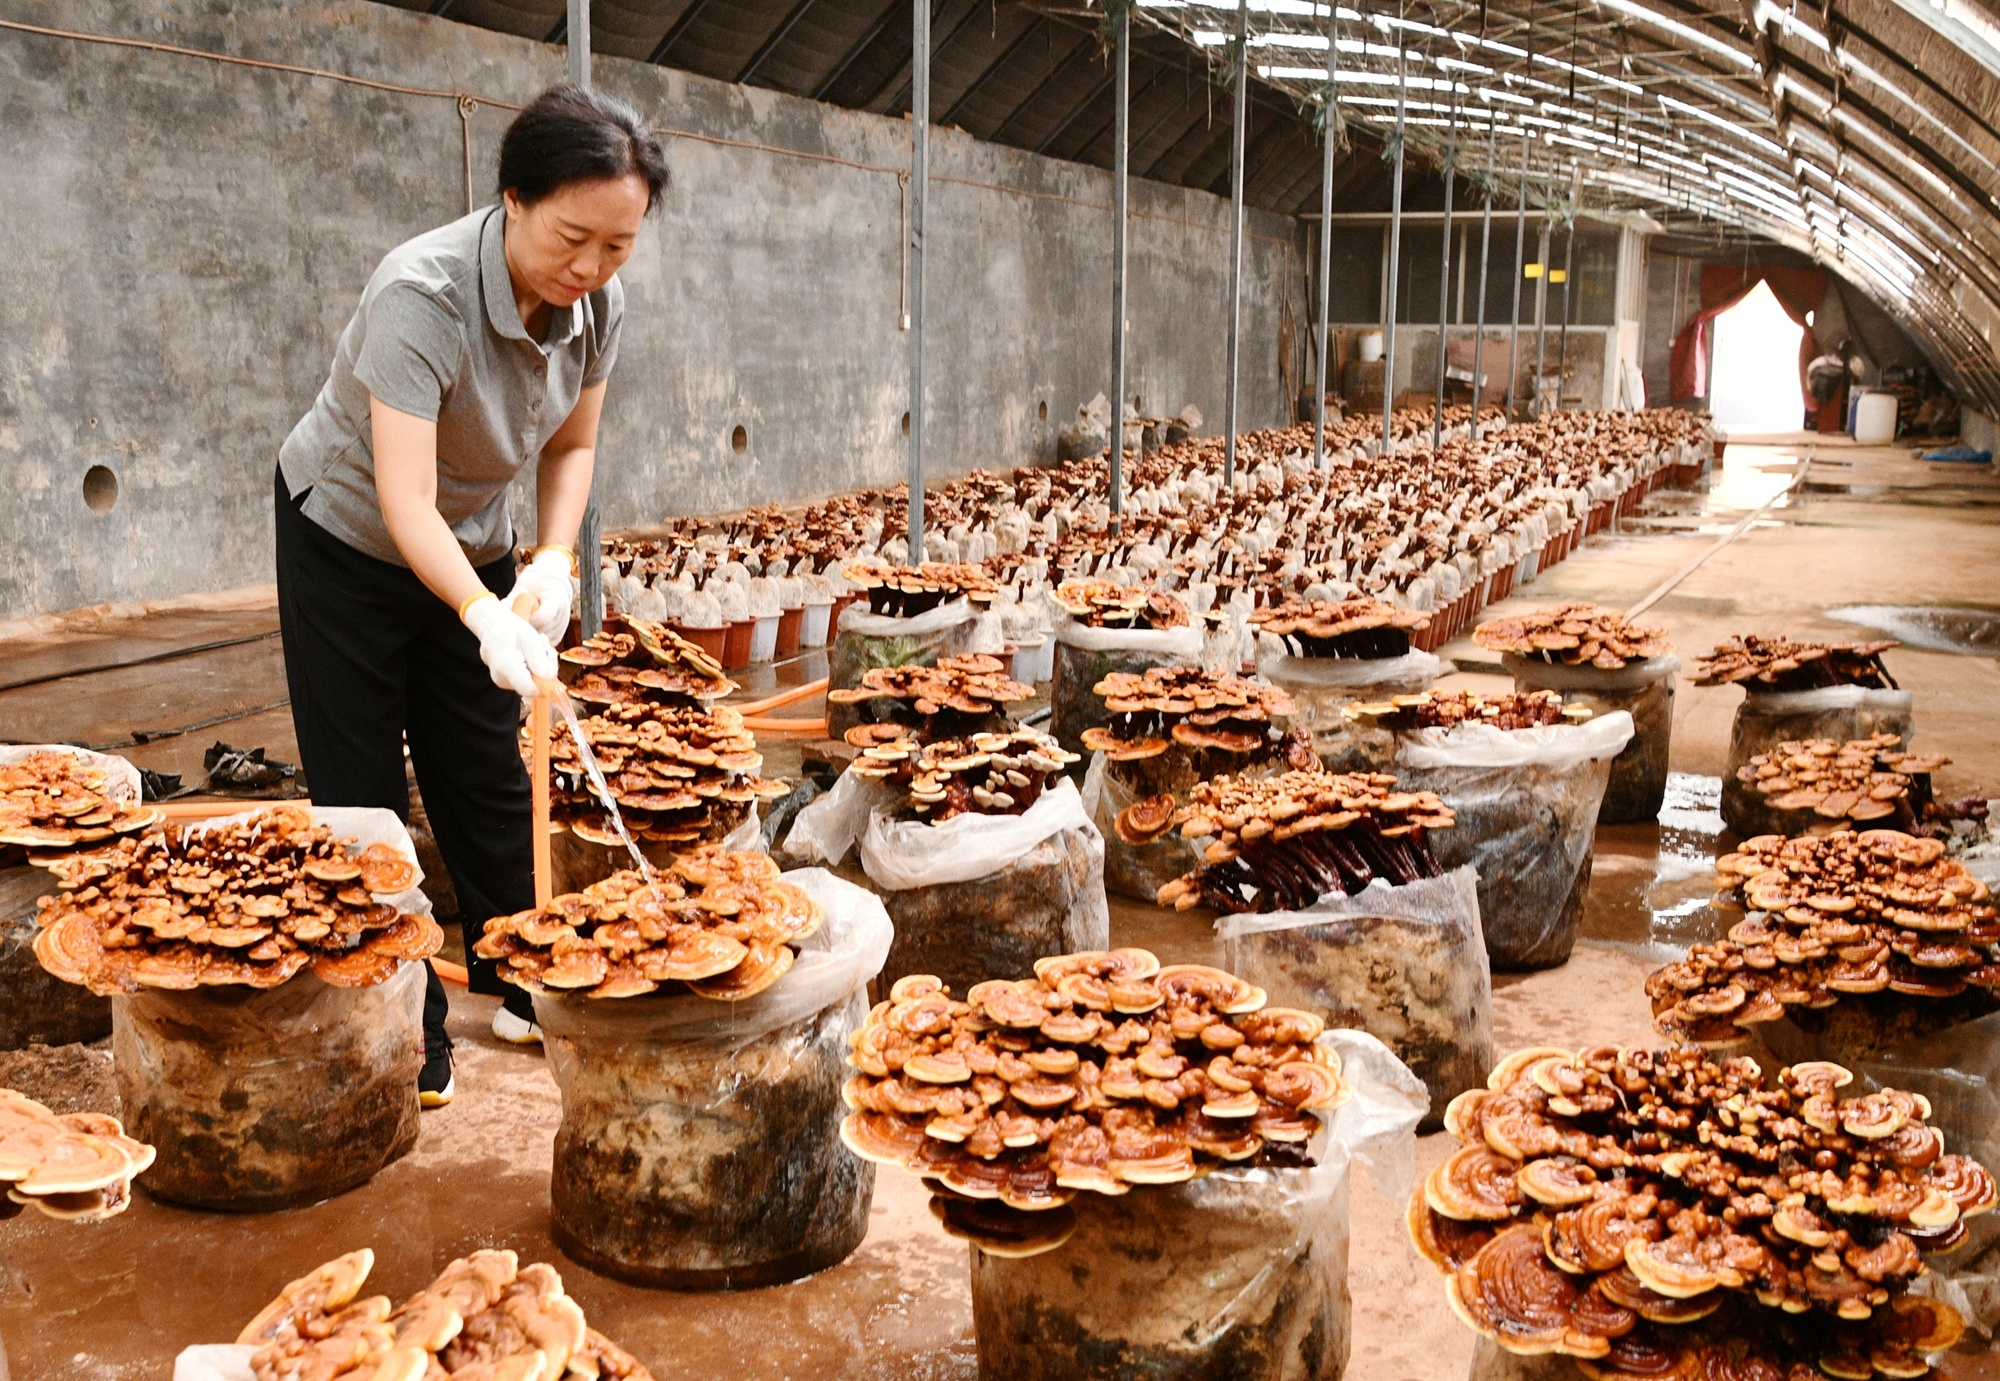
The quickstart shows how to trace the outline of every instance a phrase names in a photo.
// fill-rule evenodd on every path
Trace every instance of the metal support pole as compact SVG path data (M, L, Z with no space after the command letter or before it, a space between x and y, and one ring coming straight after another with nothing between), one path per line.
M1242 252L1244 212L1245 127L1247 120L1247 0L1237 0L1234 115L1232 134L1230 304L1225 411L1226 441L1224 475L1224 486L1233 490L1238 430Z
M1550 217L1545 207L1538 240L1538 266L1540 270L1537 280L1535 303L1535 329L1536 337L1535 370L1532 386L1532 415L1539 420L1542 415L1542 392L1545 361L1546 317L1550 240L1551 234Z
M1497 139L1497 127L1490 124L1482 218L1481 261L1479 279L1476 335L1473 362L1472 436L1478 438L1481 398L1483 387L1483 354L1487 307L1488 269L1490 258L1490 239L1492 224L1494 155Z
M924 404L925 242L924 233L928 185L928 136L931 78L930 0L913 0L912 119L913 139L909 242L910 288L908 506L908 563L915 566L923 560L924 499ZM1114 430L1118 425L1118 414L1114 405Z
M1447 145L1444 169L1444 211L1440 255L1441 277L1439 303L1438 375L1433 426L1433 453L1442 447L1442 419L1445 406L1447 355L1447 328L1450 299L1451 273L1451 237L1453 210L1455 165L1455 146Z
M1323 106L1323 145L1319 257L1318 262L1318 316L1316 356L1319 377L1314 405L1314 434L1313 467L1317 470L1324 468L1325 446L1325 401L1327 390L1330 297L1332 182L1335 154L1335 107L1337 100L1336 68L1337 58L1337 4L1329 3L1328 28L1327 83Z
M1524 269L1525 219L1529 146L1529 131L1522 126L1522 163L1517 211L1515 257L1514 261L1509 369L1506 415L1510 424L1515 420L1520 350L1521 316L1521 287Z
M1580 164L1574 168L1569 206L1569 221L1566 238L1562 309L1563 317L1559 341L1558 368L1557 409L1561 410L1562 398L1567 372L1567 344L1571 315L1575 222L1577 211L1580 205L1582 170Z
M1112 385L1113 419L1109 466L1109 506L1111 531L1118 534L1122 527L1123 400L1126 390L1126 375L1130 64L1130 0L1107 0L1114 10L1116 79L1115 84L1112 291L1113 336L1112 349Z
M601 629L604 611L601 561L601 520L596 477L598 467L594 466L590 493L577 538L579 587L578 615L583 637L595 636ZM591 85L590 0L567 0L566 35L568 78L571 83L588 89Z
M1395 336L1398 307L1399 269L1405 156L1406 102L1401 33L1399 29L1397 67L1397 99L1393 162L1392 203L1384 348L1384 378L1382 408L1382 454L1392 456L1394 448L1392 420L1394 399L1395 365Z

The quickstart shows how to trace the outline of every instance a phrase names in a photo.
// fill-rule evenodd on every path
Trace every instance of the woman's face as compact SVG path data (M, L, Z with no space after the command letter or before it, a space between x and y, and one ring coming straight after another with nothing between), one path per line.
M516 283L555 308L567 308L582 297L605 286L632 253L647 209L647 185L636 173L620 177L567 183L532 205L523 205L511 189L503 194L507 219L506 256Z

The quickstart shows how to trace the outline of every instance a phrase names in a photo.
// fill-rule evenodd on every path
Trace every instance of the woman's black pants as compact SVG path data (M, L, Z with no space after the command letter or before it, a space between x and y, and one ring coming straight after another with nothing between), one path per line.
M456 891L473 991L507 997L523 1016L530 1014L522 991L500 982L494 963L470 956L488 918L533 906L530 785L518 746L521 699L492 682L470 631L411 571L357 551L305 517L279 473L275 487L277 595L292 715L310 796L316 805L388 808L408 820L409 798L403 751L405 740L425 810ZM424 1019L427 1044L447 1050L445 993L433 970L428 977ZM503 597L515 578L511 558L477 568L480 581Z

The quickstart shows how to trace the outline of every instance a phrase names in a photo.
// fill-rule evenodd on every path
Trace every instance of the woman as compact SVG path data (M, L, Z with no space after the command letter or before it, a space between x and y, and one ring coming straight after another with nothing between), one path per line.
M279 611L294 725L314 803L387 808L408 817L404 745L458 899L468 955L487 918L532 906L530 789L516 743L522 699L557 668L553 647L570 621L573 553L590 489L601 406L619 343L624 294L616 275L668 181L660 146L627 105L575 86L547 89L510 124L499 155L500 203L411 240L384 257L341 337L328 381L281 449L275 492ZM427 983L421 1102L441 1107L454 1093L445 993L433 971ZM500 982L491 962L470 960L472 990L505 998L492 1029L515 1043L540 1040L525 992ZM516 575L507 486L532 461L536 470L538 548Z

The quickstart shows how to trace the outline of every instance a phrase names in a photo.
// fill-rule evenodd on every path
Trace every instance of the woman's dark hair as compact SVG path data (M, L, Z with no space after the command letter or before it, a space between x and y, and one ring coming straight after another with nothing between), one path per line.
M636 173L647 185L649 214L668 185L669 172L660 144L629 105L612 97L571 84L559 84L545 89L514 118L504 135L500 149L498 184L500 192L512 190L523 205L533 205L568 183L619 178Z

